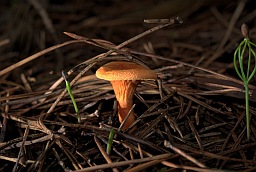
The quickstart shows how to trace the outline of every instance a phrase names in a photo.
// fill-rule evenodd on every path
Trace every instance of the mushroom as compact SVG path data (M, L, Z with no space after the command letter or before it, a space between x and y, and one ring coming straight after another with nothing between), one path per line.
M102 79L110 81L112 85L118 104L118 117L121 124L131 109L133 105L133 95L135 91L137 86L139 85L142 80L155 80L157 77L156 73L148 68L133 62L123 61L115 61L106 64L100 67L96 72L96 76L100 79ZM127 129L135 120L135 116L133 111L132 109L131 113L127 119L123 126L123 130Z

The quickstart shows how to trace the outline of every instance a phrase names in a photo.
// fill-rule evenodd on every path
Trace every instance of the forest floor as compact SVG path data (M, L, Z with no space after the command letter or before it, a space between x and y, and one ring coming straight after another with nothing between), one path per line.
M179 0L145 1L117 1L113 0L81 1L77 0L69 1L49 0L45 1L31 0L23 1L0 1L0 65L0 112L0 171L14 171L25 172L40 171L44 172L57 171L153 171L157 172L182 171L215 172L226 171L256 171L256 96L255 75L249 83L250 137L247 136L247 127L244 84L236 73L233 60L235 50L243 39L240 28L243 23L247 23L249 30L249 37L252 42L256 42L256 3L252 0L229 1ZM142 81L134 95L134 111L137 117L131 128L124 131L119 129L120 124L117 115L117 102L110 82L96 78L95 73L98 68L108 62L117 60L127 60L146 65L157 73L158 79L154 81ZM81 119L79 124L75 109L66 88L63 71L70 85ZM256 58L252 58L249 72L252 72ZM248 62L248 58L243 58L244 67ZM113 141L109 140L110 133L114 134ZM106 150L112 144L111 149Z

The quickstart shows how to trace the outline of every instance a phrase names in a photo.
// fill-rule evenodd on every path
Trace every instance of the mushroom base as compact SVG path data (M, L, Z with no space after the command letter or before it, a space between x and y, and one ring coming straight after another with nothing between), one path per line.
M135 80L137 81L129 80L114 80L116 81L111 81L116 97L118 104L118 115L120 123L122 123L129 112L133 105L133 95L136 89L136 88L141 81ZM132 111L128 118L123 126L123 130L126 130L135 120L135 118L134 111Z

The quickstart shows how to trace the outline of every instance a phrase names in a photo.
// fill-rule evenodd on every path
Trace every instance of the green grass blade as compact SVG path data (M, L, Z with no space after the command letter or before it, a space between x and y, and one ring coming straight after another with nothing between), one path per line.
M112 148L112 146L114 134L115 133L113 128L110 130L109 137L107 145L107 150L106 151L108 155L110 155Z
M81 122L81 118L79 113L77 105L71 90L70 82L67 80L66 75L64 71L62 71L62 75L64 79L66 84L66 88L73 104L77 117L78 121L79 124Z

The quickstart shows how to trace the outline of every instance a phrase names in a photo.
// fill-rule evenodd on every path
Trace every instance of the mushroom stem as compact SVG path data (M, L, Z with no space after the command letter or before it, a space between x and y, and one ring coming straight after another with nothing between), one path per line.
M136 88L141 81L137 80L136 81L130 80L112 80L114 81L110 81L114 90L118 104L118 117L121 124L129 112L133 105L133 96L136 89ZM123 126L123 130L126 130L135 120L135 116L133 110Z

